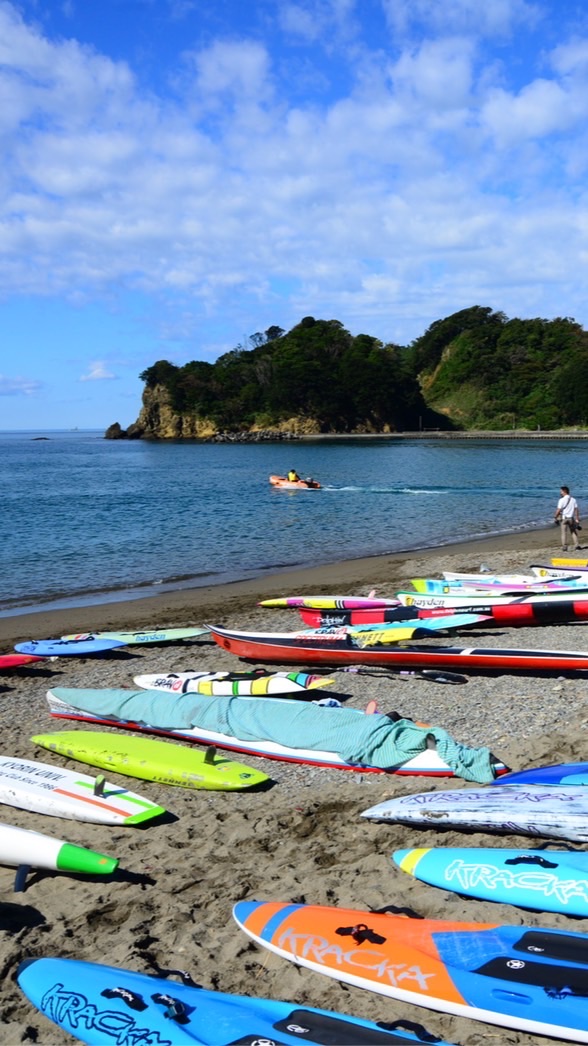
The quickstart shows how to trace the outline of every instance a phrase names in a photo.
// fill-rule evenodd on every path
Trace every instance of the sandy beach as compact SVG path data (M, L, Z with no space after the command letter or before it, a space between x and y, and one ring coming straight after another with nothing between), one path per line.
M197 984L226 992L280 998L380 1021L413 1020L441 1039L465 1046L480 1044L541 1044L544 1038L414 1007L321 977L259 949L237 927L230 914L235 901L246 899L295 901L372 910L409 910L424 917L585 930L583 920L466 899L419 883L394 867L390 852L408 846L452 845L533 847L545 842L524 837L417 830L362 821L360 812L387 797L436 788L469 787L462 781L339 771L236 756L270 775L271 787L254 793L195 792L107 775L166 807L174 819L151 827L116 829L47 817L4 806L2 821L43 832L120 858L120 871L104 881L48 872L30 872L25 892L13 893L14 869L1 867L0 954L3 974L0 1043L66 1044L75 1041L38 1014L14 982L18 963L25 958L54 955L107 963L144 972L188 970ZM413 577L439 576L442 570L478 570L483 562L494 572L521 572L558 554L559 531L553 528L406 554L356 560L223 586L183 590L148 599L0 618L0 652L10 652L15 641L102 629L133 629L210 624L275 631L293 631L300 622L294 611L266 611L255 604L266 596L317 593L392 596ZM413 676L372 677L332 672L335 684L324 692L360 709L374 698L382 711L395 711L442 727L468 746L485 745L514 769L545 763L585 759L588 718L588 680L583 676L470 675L465 685L441 685ZM29 741L34 733L73 728L75 724L48 716L46 694L48 687L133 687L133 675L193 669L234 671L248 667L206 638L200 641L122 648L103 656L46 662L0 676L0 708L4 754L90 769L46 752ZM453 646L533 647L565 650L586 649L586 623L529 628L483 627L448 639Z

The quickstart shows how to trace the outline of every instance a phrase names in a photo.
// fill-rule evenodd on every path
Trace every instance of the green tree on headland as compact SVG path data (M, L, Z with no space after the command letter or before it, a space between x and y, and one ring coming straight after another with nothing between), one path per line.
M263 423L266 428L295 417L315 421L320 432L389 431L420 426L451 428L451 422L428 409L415 376L410 371L405 350L364 334L353 337L337 320L317 320L307 316L286 335L280 328L269 328L264 341L259 334L253 335L254 347L248 350L240 346L221 356L214 364L192 362L178 368L166 361L160 361L139 375L149 389L163 384L169 395L173 409L179 413L194 413L211 420L219 429L236 431Z
M311 421L319 432L377 432L428 429L554 429L588 424L588 334L572 318L514 320L488 307L473 306L436 321L408 347L385 343L368 334L351 335L338 320L322 320L307 316L288 332L275 325L249 336L248 346L239 345L212 363L193 361L179 367L162 359L139 375L148 389L165 388L174 412L209 420L219 429L229 431L275 426L294 418Z

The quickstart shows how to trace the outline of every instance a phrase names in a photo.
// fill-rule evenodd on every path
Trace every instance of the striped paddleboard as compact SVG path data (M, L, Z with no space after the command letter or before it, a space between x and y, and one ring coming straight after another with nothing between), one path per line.
M163 691L175 694L198 693L209 696L258 696L302 693L332 685L334 680L318 675L301 672L280 672L268 673L264 670L244 673L218 672L214 673L194 672L142 675L134 677L134 682L143 689Z

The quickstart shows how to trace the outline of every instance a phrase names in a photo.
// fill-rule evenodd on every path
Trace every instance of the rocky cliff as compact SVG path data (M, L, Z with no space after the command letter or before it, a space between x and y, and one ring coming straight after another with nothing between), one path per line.
M157 440L198 439L223 441L232 440L287 439L305 435L313 435L319 432L318 422L305 418L290 418L269 429L254 428L250 430L228 434L221 432L212 421L193 414L180 414L173 411L168 390L162 384L151 387L145 387L142 399L142 406L138 419L125 430L117 422L109 426L105 433L107 439L147 439Z
M146 386L143 393L141 410L137 421L124 430L118 423L111 425L105 433L105 438L114 439L195 439L211 438L217 434L216 426L208 420L189 414L184 415L173 412L168 391L162 384L151 388Z

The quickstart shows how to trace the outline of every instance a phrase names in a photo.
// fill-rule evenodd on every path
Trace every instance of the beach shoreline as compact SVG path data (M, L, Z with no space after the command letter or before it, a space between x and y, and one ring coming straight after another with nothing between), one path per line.
M422 574L435 560L445 557L465 557L476 565L470 568L477 571L487 557L498 554L510 555L523 565L505 569L513 572L527 571L530 564L529 556L543 554L538 562L547 563L559 548L559 530L553 527L542 527L483 537L476 537L449 544L349 559L305 567L287 568L245 580L172 589L153 594L79 605L74 602L67 607L20 610L0 617L0 648L32 638L56 638L64 634L112 630L150 630L167 626L199 626L207 614L212 623L221 623L213 615L232 613L254 606L259 599L288 594L365 594L374 586L382 596L392 594L390 587Z

